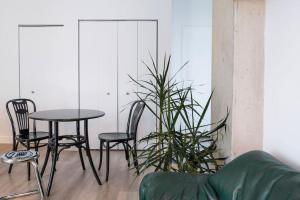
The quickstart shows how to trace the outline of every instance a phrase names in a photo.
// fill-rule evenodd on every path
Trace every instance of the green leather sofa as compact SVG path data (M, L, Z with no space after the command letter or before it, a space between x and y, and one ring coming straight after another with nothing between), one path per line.
M146 175L141 182L139 194L141 200L300 200L300 173L279 161L269 154L262 151L252 151L238 157L226 165L214 175L191 175L182 173L162 172L151 173Z

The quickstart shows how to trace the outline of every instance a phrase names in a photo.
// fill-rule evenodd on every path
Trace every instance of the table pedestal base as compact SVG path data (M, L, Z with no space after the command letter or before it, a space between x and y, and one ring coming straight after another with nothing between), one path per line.
M81 163L83 170L85 170L85 166L82 154L82 147L86 152L87 156L94 175L99 185L103 185L102 184L96 170L91 156L88 138L88 120L84 120L84 136L80 136L80 122L76 120L76 127L77 135L67 135L59 136L59 130L58 125L59 125L57 121L54 122L54 134L51 133L53 133L52 126L52 122L49 122L49 131L50 137L48 145L45 159L41 172L41 177L44 174L49 158L51 152L52 163L49 181L48 183L47 196L49 196L51 190L55 172L56 170L56 162L58 161L59 155L63 150L71 147L74 146L78 148ZM61 141L64 140L69 141L64 143L59 143L59 141Z

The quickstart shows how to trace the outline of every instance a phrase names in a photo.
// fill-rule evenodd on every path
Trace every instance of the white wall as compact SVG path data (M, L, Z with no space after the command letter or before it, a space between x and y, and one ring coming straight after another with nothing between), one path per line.
M183 31L188 28L195 27L205 27L212 28L212 0L184 0L186 1L178 0L172 0L172 62L175 68L178 68L188 60L184 59L182 52L183 48ZM204 50L208 51L211 49L206 49ZM207 58L210 59L212 58ZM203 69L206 70L208 69Z
M188 84L193 83L195 88L194 97L204 106L211 92L211 77L212 45L212 0L172 0L172 68L175 73L184 63L189 62L187 66L178 74L178 80L183 80ZM206 123L209 124L211 117L210 108L206 115Z
M158 19L159 23L159 61L165 52L170 52L171 0L166 0L162 1L158 0L84 0L48 0L44 1L32 0L21 1L15 0L4 0L0 2L0 95L0 143L6 142L10 142L11 131L5 109L5 103L10 99L18 97L18 24L63 24L65 31L68 36L67 43L68 45L65 58L67 63L76 70L68 76L77 77L77 19ZM77 96L77 83L74 82L74 90L72 96ZM74 99L73 106L77 106L77 99ZM66 82L69 80L66 76ZM69 99L69 96L64 97Z
M299 158L300 150L300 134L299 130L300 112L300 50L300 25L299 21L300 17L300 1L296 0L267 0L266 8L265 55L265 83L264 106L264 150L268 151L282 160L287 162L300 170L300 162Z

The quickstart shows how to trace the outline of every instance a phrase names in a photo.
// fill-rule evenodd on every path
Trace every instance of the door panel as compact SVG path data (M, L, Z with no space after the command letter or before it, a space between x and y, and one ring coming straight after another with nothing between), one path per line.
M149 78L147 69L143 63L144 62L148 65L152 67L151 55L153 59L155 62L156 60L156 34L157 30L156 26L156 22L152 21L141 21L139 22L138 23L138 79L141 80L148 80ZM140 139L152 132L156 130L156 122L155 118L151 112L146 108L145 108L144 112L141 118L138 130L138 139ZM144 144L140 144L138 149L142 149L144 146ZM151 109L155 110L155 106L153 104ZM140 88L138 88L138 91L144 91Z
M131 104L134 101L138 99L135 93L137 90L137 86L133 83L129 77L129 75L135 79L137 78L137 61L138 57L137 46L137 23L139 22L133 21L128 22L119 22L118 31L118 82L119 104L119 131L126 131L128 116Z
M117 89L117 22L82 22L80 25L80 107L90 109L98 109L105 112L105 116L98 119L90 120L89 125L90 147L99 149L99 142L97 135L101 132L106 132L117 131L117 97L118 99Z
M97 108L104 111L107 114L102 118L90 123L91 148L98 148L99 144L97 137L98 132L125 131L131 102L137 99L134 92L139 90L135 84L129 81L128 73L134 78L142 79L146 78L147 71L142 62L151 63L149 52L156 61L156 22L122 21L94 21L92 22L83 22L80 26L80 86L81 108ZM138 133L138 140L156 128L155 120L152 114L145 109L145 111L140 122ZM139 148L143 148L142 144Z
M77 94L77 66L73 66L68 58L68 39L64 31L64 27L20 27L20 94L22 98L29 98L36 102L37 110L57 109L64 108L77 108L78 97ZM75 125L68 123L60 125L60 133L67 134L75 132ZM49 131L47 122L37 122L37 130Z

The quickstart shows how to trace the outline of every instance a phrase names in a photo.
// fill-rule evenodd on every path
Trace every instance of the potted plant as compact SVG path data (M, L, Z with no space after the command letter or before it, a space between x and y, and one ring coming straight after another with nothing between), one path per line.
M203 106L194 98L193 93L194 89L192 85L186 86L175 79L177 74L185 65L174 75L170 76L170 65L171 55L167 58L165 55L163 67L160 71L152 58L152 67L144 63L149 73L144 80L139 80L135 79L130 76L131 80L141 89L136 93L139 99L145 102L147 108L153 115L157 121L157 127L156 131L150 133L138 142L148 143L141 153L137 156L139 172L144 172L146 169L154 167L155 171L161 170L166 171L172 171L189 173L193 174L204 173L214 173L222 165L218 162L221 158L216 155L217 148L216 143L222 130L226 130L226 121L228 117L228 113L223 119L215 123L209 124L205 124L205 117L209 107L213 91L207 101Z

